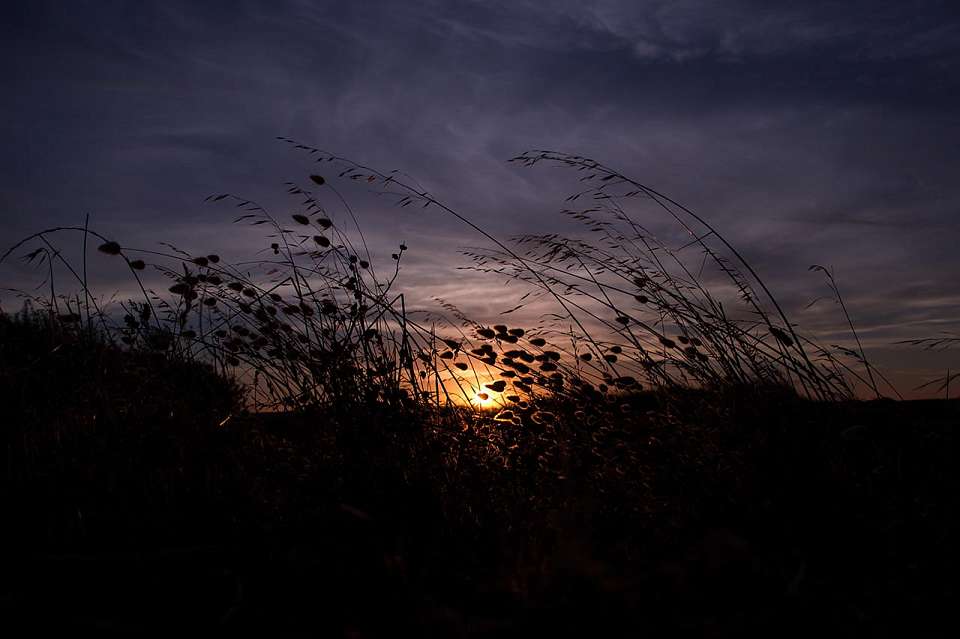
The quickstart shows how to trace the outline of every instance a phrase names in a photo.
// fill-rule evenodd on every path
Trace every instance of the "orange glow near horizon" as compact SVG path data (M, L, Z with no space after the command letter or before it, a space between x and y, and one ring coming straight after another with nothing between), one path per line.
M485 391L476 391L471 400L471 404L482 409L489 409L494 407L495 402L491 394Z

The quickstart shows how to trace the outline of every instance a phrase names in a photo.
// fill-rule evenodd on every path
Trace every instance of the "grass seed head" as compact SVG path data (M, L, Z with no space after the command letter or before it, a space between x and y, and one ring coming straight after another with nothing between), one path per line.
M120 244L114 241L109 241L102 244L98 247L98 251L99 251L105 254L113 256L121 254L122 250Z

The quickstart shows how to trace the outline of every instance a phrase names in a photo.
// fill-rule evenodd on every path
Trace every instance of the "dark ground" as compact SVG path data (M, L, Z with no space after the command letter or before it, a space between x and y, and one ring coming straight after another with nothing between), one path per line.
M76 353L51 355L40 365L0 339L0 387L6 407L0 607L5 627L40 631L89 629L100 635L220 632L307 636L385 636L403 632L429 636L662 635L712 636L837 634L883 636L954 635L957 594L957 402L878 402L819 405L788 398L690 397L679 403L639 397L635 415L586 433L583 427L493 435L479 422L463 433L435 432L391 415L239 415L222 427L215 407L230 391L197 371L138 357L93 367ZM155 380L162 379L190 378L189 384L166 389Z

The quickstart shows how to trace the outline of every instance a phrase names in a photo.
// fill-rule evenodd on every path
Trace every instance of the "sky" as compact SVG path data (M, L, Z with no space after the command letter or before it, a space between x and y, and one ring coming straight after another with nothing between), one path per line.
M837 308L805 305L826 292L821 277L806 268L815 263L832 267L869 354L905 390L960 364L960 353L924 353L894 342L960 330L960 175L960 10L950 1L747 2L609 0L601 1L279 1L49 2L33 0L0 5L0 63L5 85L0 101L0 238L5 246L34 230L84 221L111 237L144 247L168 240L187 250L243 257L263 245L262 237L230 226L230 212L203 203L209 193L237 192L280 212L291 208L282 184L312 172L308 159L275 140L280 135L386 169L404 169L441 200L478 221L498 238L565 227L558 213L572 187L569 174L519 168L505 161L528 148L549 148L593 157L673 197L712 221L760 272L800 325L828 339L844 340ZM411 248L402 275L404 286L424 306L435 296L454 301L482 321L509 307L513 292L486 276L454 268L467 262L457 250L483 240L449 218L364 200L360 216L368 236L383 258L402 240ZM3 286L19 286L37 274L18 261L0 269ZM96 273L105 288L124 286L105 267Z

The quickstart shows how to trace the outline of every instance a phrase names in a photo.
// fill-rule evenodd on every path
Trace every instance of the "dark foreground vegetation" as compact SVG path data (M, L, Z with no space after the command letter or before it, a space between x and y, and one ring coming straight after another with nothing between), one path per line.
M644 630L671 635L732 636L761 631L778 636L827 631L896 635L950 628L957 600L956 421L959 406L943 402L817 403L782 394L748 392L631 395L635 410L589 434L561 419L554 431L512 428L496 451L489 444L490 415L479 415L462 431L446 431L410 413L296 414L241 414L220 425L239 400L234 386L204 366L129 352L39 318L0 318L0 399L4 407L3 622L37 629L84 628L107 632L176 632L224 629L315 636L387 636L406 631L445 636L635 635Z
M751 265L707 220L642 184L587 158L537 150L513 159L522 166L556 165L579 176L564 213L582 232L499 239L400 172L385 173L287 140L317 164L304 184L286 184L300 211L278 218L250 199L221 193L208 200L240 209L236 222L267 230L267 241L253 259L232 264L215 252L128 246L84 226L46 229L14 245L0 257L39 265L45 296L24 295L23 312L0 314L0 397L3 453L0 600L5 623L40 630L87 628L101 634L227 632L314 636L713 636L834 634L931 635L949 631L957 598L956 404L948 401L898 402L883 397L897 392L867 358L832 273L818 265L850 339L827 347L802 332ZM367 189L400 208L454 217L486 243L464 251L473 269L516 284L524 293L492 325L476 322L444 299L431 308L408 308L399 281L406 245L379 262L337 181ZM117 264L142 297L110 305L87 280L88 261ZM663 241L644 225L667 222Z

